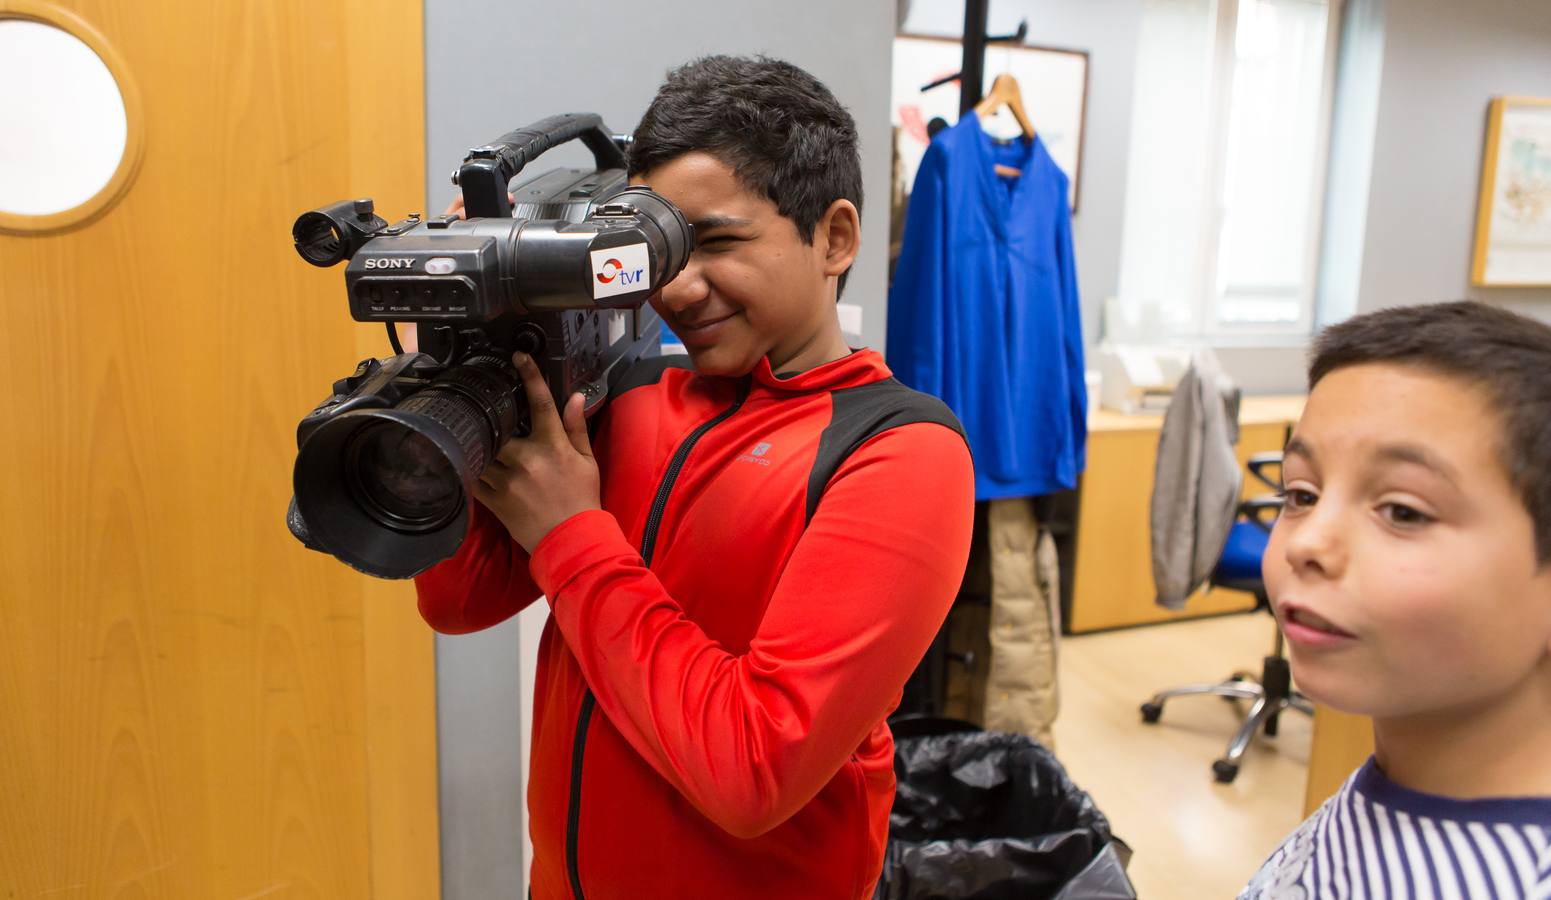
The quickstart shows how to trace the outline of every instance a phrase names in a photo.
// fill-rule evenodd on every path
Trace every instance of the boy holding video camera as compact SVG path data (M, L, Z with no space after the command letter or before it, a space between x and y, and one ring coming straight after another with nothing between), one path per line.
M422 615L438 631L462 633L490 627L544 596L552 611L541 642L529 791L533 897L869 897L881 869L894 786L892 741L885 719L944 619L965 570L973 512L973 468L961 430L947 407L894 381L878 352L845 346L834 307L860 243L861 172L854 121L825 86L795 66L768 59L708 57L672 72L640 122L629 156L629 177L670 199L696 227L697 244L686 269L650 301L689 354L643 361L628 373L589 433L578 394L558 410L533 361L518 355L534 433L507 443L481 479L471 530L456 556L416 578Z

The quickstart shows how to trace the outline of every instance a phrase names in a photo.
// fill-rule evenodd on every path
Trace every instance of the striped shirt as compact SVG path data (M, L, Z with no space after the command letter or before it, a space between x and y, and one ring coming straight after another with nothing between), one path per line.
M1340 789L1274 852L1240 896L1240 900L1470 900L1551 900L1551 798L1519 798L1458 800L1415 792L1389 781L1371 757Z

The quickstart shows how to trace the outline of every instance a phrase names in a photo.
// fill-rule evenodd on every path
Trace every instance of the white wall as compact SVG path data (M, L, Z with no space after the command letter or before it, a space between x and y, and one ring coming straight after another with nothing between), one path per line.
M1489 100L1505 94L1551 96L1551 3L1544 0L1388 0L1384 26L1384 58L1358 306L1361 312L1397 305L1473 297L1551 321L1551 289L1472 288L1469 277Z

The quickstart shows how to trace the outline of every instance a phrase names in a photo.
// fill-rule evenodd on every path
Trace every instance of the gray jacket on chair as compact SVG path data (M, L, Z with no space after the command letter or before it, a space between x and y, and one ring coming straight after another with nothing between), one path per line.
M1150 513L1152 559L1157 604L1173 609L1183 608L1186 598L1207 581L1222 552L1234 520L1242 484L1242 472L1234 448L1238 438L1239 389L1222 371L1214 355L1208 350L1197 351L1173 393L1160 434Z

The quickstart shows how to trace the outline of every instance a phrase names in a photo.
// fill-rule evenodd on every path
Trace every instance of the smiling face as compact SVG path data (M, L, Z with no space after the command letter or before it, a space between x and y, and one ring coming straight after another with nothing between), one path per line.
M1305 693L1334 707L1383 719L1482 708L1551 678L1551 569L1537 562L1533 523L1499 456L1504 429L1486 391L1459 379L1393 363L1368 363L1335 370L1317 382L1287 451L1283 474L1287 504L1274 529L1263 564L1267 588L1287 638L1295 676Z
M632 179L632 183L647 185L677 205L696 229L696 247L686 268L650 302L683 342L697 370L710 375L739 376L751 371L762 356L769 356L773 372L800 371L849 354L840 332L835 305L837 277L849 267L856 254L859 221L852 203L838 199L818 222L812 241L804 241L792 220L781 215L774 202L747 189L726 163L706 152L693 150Z

